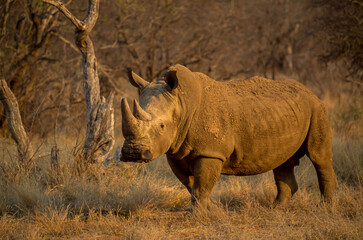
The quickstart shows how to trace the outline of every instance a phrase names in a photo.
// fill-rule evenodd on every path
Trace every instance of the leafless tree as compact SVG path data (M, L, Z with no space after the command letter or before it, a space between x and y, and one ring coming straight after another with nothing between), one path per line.
M99 11L99 0L89 0L89 5L87 14L84 20L80 20L73 15L61 1L55 0L43 0L43 2L53 5L69 19L73 23L76 28L75 36L76 44L82 55L82 61L84 77L83 82L84 92L87 105L87 123L86 138L82 152L82 158L86 163L95 162L103 162L109 154L114 144L114 123L113 94L112 92L107 100L100 95L99 79L98 75L97 62L95 55L93 44L89 36L97 20Z

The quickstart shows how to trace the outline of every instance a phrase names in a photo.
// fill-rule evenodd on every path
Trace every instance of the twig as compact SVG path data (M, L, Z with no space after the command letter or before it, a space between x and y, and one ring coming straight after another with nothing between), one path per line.
M53 34L59 39L65 43L69 46L74 50L78 52L79 50L74 44L59 34L57 33Z
M361 82L356 81L354 80L346 79L347 82L350 82L356 84L360 86L363 86L363 83Z

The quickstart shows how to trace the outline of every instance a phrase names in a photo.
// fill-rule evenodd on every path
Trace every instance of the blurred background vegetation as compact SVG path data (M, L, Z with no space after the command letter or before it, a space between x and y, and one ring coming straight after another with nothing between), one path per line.
M216 80L245 79L256 74L274 79L293 78L305 84L326 103L335 132L355 138L363 136L361 128L363 113L362 107L363 71L363 2L354 0L255 0L157 0L153 1L139 0L103 0L100 4L100 16L91 36L98 60L102 95L107 96L110 91L116 91L116 131L120 131L120 97L137 97L137 93L126 80L125 68L130 67L149 81L157 78L162 71L170 65L180 63L195 71L204 72ZM38 0L2 0L0 6L0 76L6 80L18 99L25 127L32 136L47 137L59 131L69 136L78 134L84 128L86 111L82 87L82 76L81 57L74 43L74 27L56 10ZM64 1L76 16L82 18L86 13L87 0ZM10 137L2 104L0 110L0 136Z

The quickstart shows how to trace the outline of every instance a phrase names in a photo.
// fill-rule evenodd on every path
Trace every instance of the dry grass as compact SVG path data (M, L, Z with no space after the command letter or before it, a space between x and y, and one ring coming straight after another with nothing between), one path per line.
M271 208L276 191L271 173L250 177L221 177L211 197L218 207L214 212L199 212L191 214L189 210L189 194L172 174L163 158L146 165L122 163L106 167L92 166L87 172L76 176L70 153L63 153L59 172L51 171L47 158L38 160L38 164L43 170L26 177L18 171L9 152L1 156L0 178L0 239L126 239L187 239L191 238L214 239L271 239L363 239L363 194L361 180L363 173L362 159L363 147L362 143L336 139L334 143L335 165L339 182L335 201L331 206L321 203L315 171L308 159L303 159L296 171L300 189L285 208Z
M1 140L0 163L0 239L273 239L363 239L363 192L362 188L363 166L363 144L359 124L360 118L353 118L354 122L350 124L349 130L356 129L353 134L344 130L344 134L336 134L333 144L334 164L339 183L335 200L331 206L321 203L316 174L311 162L304 157L295 171L300 188L286 207L271 208L277 190L271 172L257 176L245 177L221 177L212 194L212 200L218 205L214 212L189 212L190 195L172 173L163 157L148 164L140 164L124 163L112 164L107 167L95 165L82 174L76 174L74 162L74 140L63 139L59 145L60 150L60 167L58 172L50 168L49 156L37 160L37 164L42 170L35 171L28 176L18 170L15 147L11 141ZM40 139L39 152L50 150L50 144ZM342 116L338 113L332 115L336 122L345 120L337 117Z

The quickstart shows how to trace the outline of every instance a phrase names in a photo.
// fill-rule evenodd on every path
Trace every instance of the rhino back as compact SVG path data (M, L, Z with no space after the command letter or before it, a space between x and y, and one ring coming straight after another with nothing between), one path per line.
M269 80L259 77L255 77L249 80L225 82L218 82L204 77L202 99L198 113L195 117L188 135L188 141L192 147L194 155L218 158L225 162L222 174L247 175L265 172L279 166L293 155L301 146L307 135L313 106L321 102L306 88L298 82L292 80L278 81Z

